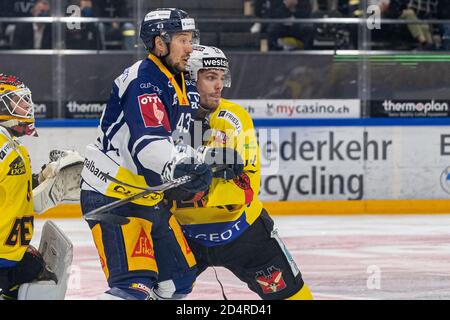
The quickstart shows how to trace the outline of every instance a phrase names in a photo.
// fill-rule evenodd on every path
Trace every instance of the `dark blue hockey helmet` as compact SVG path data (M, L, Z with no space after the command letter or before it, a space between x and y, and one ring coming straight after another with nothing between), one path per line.
M140 31L140 37L148 50L153 50L154 46L154 40L156 36L160 36L165 43L169 44L171 40L171 34L180 32L193 31L193 44L199 44L199 32L195 27L195 22L193 18L190 18L187 12L180 9L172 8L159 8L146 14L141 24Z

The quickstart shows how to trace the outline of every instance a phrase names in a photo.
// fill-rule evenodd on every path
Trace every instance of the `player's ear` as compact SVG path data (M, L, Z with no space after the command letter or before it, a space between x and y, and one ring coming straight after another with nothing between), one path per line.
M154 42L155 40L155 48L154 52L156 56L161 57L166 55L168 50L167 45L162 39L160 36L156 36Z

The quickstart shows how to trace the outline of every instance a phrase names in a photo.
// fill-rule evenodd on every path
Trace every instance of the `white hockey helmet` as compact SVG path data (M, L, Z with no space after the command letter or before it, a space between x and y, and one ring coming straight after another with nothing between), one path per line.
M229 67L229 62L223 51L215 47L209 46L197 45L193 45L193 51L190 56L187 66L186 71L188 71L192 80L197 81L198 71L204 69L216 69L223 70L225 73L224 87L231 87L231 75Z

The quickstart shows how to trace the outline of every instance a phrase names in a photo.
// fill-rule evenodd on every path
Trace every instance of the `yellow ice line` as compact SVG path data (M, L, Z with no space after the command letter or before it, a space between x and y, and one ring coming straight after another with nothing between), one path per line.
M297 201L275 202L264 202L264 207L268 210L271 215L335 215L380 214L450 214L450 200L360 200L356 201L336 200L331 200L327 201ZM37 217L38 218L81 218L81 210L79 205L75 204L62 204Z

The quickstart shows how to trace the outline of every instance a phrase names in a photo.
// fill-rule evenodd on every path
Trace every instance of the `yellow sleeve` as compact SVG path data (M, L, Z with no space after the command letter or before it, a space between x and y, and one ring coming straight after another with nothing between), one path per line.
M211 115L210 124L212 132L208 146L234 148L240 155L244 162L244 171L243 175L232 180L225 180L221 178L214 178L206 198L206 206L211 207L216 206L249 204L258 195L260 186L260 175L259 152L256 136L252 119L245 109L235 104L225 100L225 103L221 104L217 110Z
M12 151L11 144L8 138L6 137L0 132L0 182L5 178L7 170L7 165L6 161L5 161L9 153Z

